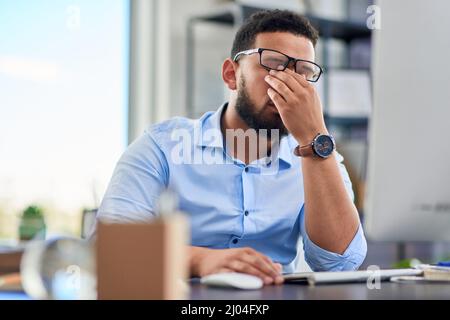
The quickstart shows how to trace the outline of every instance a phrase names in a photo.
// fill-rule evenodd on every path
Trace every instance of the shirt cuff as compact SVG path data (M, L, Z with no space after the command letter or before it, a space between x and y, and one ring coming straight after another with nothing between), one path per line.
M367 252L367 244L361 224L360 224L357 232L353 239L343 254L340 254L328 251L320 247L311 241L306 231L304 220L302 216L302 228L303 246L305 254L305 259L306 261L313 271L348 271L357 270L364 260Z

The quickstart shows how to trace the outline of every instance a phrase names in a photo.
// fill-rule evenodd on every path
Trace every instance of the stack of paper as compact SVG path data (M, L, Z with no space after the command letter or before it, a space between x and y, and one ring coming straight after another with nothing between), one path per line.
M439 266L431 265L422 265L418 266L423 270L423 277L428 280L441 281L449 281L450 283L450 267Z

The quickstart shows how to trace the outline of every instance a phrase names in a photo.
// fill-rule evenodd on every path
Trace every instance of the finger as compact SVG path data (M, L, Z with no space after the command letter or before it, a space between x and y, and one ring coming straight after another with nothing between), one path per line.
M271 265L277 274L277 275L281 274L282 271L281 264L277 263L274 263L271 258L263 254L261 254L259 253L261 257Z
M275 263L275 266L278 270L280 274L275 280L275 284L282 284L284 282L284 278L281 276L282 270L282 265L279 263Z
M286 84L279 79L273 76L269 75L265 76L265 81L275 90L287 101L294 93Z
M229 268L223 267L219 269L218 268L217 273L220 273L233 272L233 270Z
M296 92L302 89L303 87L296 79L293 74L291 70L287 69L286 68L286 72L273 70L270 71L269 74L274 77L280 80L287 85L289 89L293 92ZM287 72L287 70L291 71L291 72Z
M259 257L265 261L268 265L272 267L272 268L275 272L274 277L274 283L280 285L278 284L282 284L284 282L284 278L282 276L282 265L278 263L274 263L269 257L265 255L255 251L258 257Z
M261 259L263 263L266 263L269 268L273 270L275 276L279 274L278 270L274 262L267 256L259 252L252 248L244 248L247 250L243 251L249 256L252 257L256 257L257 259Z
M274 103L277 109L280 111L280 108L285 108L287 104L283 97L277 92L272 88L269 88L268 90L268 94L271 99Z
M272 268L275 273L272 273L273 279L276 285L277 284L281 284L284 282L284 278L281 276L282 268L281 264L277 263L274 263L271 258L251 248L245 248L248 255L256 257L263 260L263 261L267 263L268 266Z
M283 282L284 284L284 280L283 276L279 276L275 278L274 283L278 285L282 284Z
M304 75L302 75L287 68L285 69L286 73L290 74L301 86L306 88L310 86L310 83L306 80L306 76Z
M251 265L255 268L256 268L268 276L274 279L272 280L275 280L278 275L279 275L275 267L272 263L267 261L259 254L245 254L240 257L241 261L243 261Z
M254 267L250 264L239 260L233 260L228 264L228 268L232 269L233 271L238 272L254 275L258 277L263 280L264 284L271 284L276 280L262 272L258 269Z
M282 266L280 263L276 263L272 262L272 261L269 257L265 256L263 256L269 260L269 261L273 266L276 270L277 274L277 277L274 278L274 283L278 285L283 283L284 281L284 279L282 275Z

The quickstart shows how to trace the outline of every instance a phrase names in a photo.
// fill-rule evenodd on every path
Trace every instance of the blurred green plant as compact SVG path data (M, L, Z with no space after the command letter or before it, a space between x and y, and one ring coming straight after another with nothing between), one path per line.
M22 241L27 241L33 239L45 239L46 231L46 227L44 215L43 210L39 207L35 205L31 205L24 210L20 218L19 231L19 239Z
M415 258L410 258L412 259L404 259L392 264L392 268L396 269L413 268L422 263L419 259Z
M406 259L404 259L392 264L391 267L396 269L399 268L413 268L420 264L435 264L441 261L450 261L450 255L446 255L448 256L443 256L438 259L435 261L422 261L416 258Z

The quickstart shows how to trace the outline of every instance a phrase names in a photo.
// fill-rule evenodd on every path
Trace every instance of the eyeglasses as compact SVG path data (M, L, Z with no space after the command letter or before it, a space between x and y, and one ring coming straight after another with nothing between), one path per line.
M323 72L322 68L317 64L313 62L306 60L293 58L278 51L270 49L260 48L253 49L242 51L236 54L233 60L236 62L241 55L249 55L259 53L260 57L260 65L268 70L273 70L284 71L292 62L295 67L295 72L301 75L304 75L307 81L312 82L317 82Z

